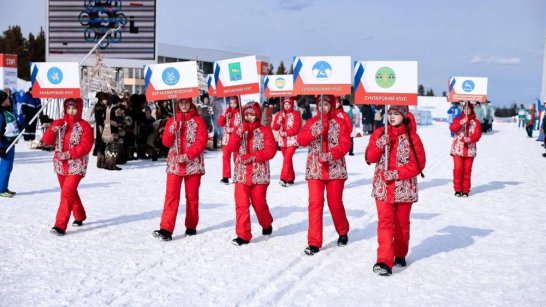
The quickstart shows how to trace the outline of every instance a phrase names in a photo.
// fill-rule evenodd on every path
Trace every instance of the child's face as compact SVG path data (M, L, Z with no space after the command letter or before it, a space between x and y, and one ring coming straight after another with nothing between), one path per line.
M246 121L251 123L255 122L257 117L255 116L257 115L253 114L248 113L246 114L245 115L245 119Z
M77 107L72 105L71 105L67 107L66 111L67 115L75 116L77 113Z
M389 123L393 126L398 126L401 124L402 124L404 118L402 114L400 112L393 110L389 110L388 113L388 119Z
M285 102L283 106L286 111L287 109L287 111L291 109L291 104L289 102Z

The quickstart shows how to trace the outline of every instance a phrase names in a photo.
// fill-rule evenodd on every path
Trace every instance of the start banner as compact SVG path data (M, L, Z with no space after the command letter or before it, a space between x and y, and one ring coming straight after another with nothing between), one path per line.
M312 95L329 94L339 96L346 95L351 93L351 56L316 56L314 57L295 57L293 64L294 95Z
M270 75L265 77L264 82L264 97L288 97L293 95L293 75Z
M80 85L79 66L77 62L38 62L31 64L31 73L32 95L35 98L81 98Z
M146 65L144 69L145 83L145 90L146 98L151 101L194 97L199 96L198 78L197 71L197 65L196 61L182 62L159 64Z
M216 96L219 97L236 96L260 93L260 87L257 69L256 56L249 56L243 57L214 62L214 80L216 83Z
M450 77L448 85L449 90L448 99L449 102L471 101L475 101L484 102L487 100L487 92L488 78L482 77L467 77L458 76L454 77Z
M418 65L417 61L355 61L354 72L355 104L371 104L386 105L390 104L397 105L417 105L418 73Z

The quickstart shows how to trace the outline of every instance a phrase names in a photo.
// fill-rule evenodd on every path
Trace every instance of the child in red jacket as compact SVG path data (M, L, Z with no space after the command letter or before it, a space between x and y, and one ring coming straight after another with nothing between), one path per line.
M376 163L373 182L372 195L376 200L376 206L378 214L378 226L377 230L378 236L377 263L373 266L373 271L380 275L386 276L391 274L393 265L406 266L405 258L408 252L410 233L410 213L412 204L418 201L417 175L421 174L426 162L424 147L416 131L416 123L407 106L400 106L392 105L387 112L388 120L388 133L384 132L384 127L377 129L370 138L365 154L366 163ZM385 165L385 152L388 152L388 166Z
M328 206L330 210L336 231L339 235L337 244L344 247L348 242L349 225L343 203L343 191L345 182L348 177L344 157L350 149L350 129L343 118L337 116L335 109L335 97L331 95L323 95L322 102L318 102L319 114L307 121L297 138L298 143L302 146L309 146L306 168L306 179L308 183L309 195L309 215L308 246L303 252L309 256L319 252L322 245L324 193L326 189Z
M455 134L450 153L454 160L453 179L453 183L456 197L468 197L471 189L471 177L473 161L477 154L477 149L476 144L481 137L482 132L481 125L474 112L474 107L471 103L466 103L463 109L463 115L455 119L450 126L450 130Z
M81 226L86 218L86 213L78 193L77 188L81 180L85 176L88 162L88 155L92 148L93 144L93 130L87 122L82 119L83 103L82 99L78 98L69 98L64 101L64 117L54 121L49 128L44 134L42 140L45 145L55 145L53 161L54 169L61 187L61 198L54 227L51 229L51 233L61 236L65 234L71 213L74 215L74 221L72 225L76 227Z
M299 112L294 109L294 97L290 97L285 99L284 98L283 110L277 113L273 122L273 130L279 131L278 143L283 155L283 163L280 178L280 184L285 187L294 184L295 178L295 174L293 164L293 156L298 146L297 139L297 135L300 129L301 121L301 116Z
M239 246L248 244L252 238L250 218L250 204L254 208L258 221L262 228L262 235L271 235L273 219L269 210L266 198L267 191L270 181L270 174L269 161L276 155L276 146L274 137L270 127L261 125L261 109L258 103L253 102L246 105L243 109L244 118L242 134L232 134L226 149L231 152L237 152L238 156L235 162L234 174L236 215L236 238L232 240L233 244Z
M230 98L229 105L224 112L218 119L218 124L220 127L224 127L224 133L222 141L223 149L223 159L222 178L220 181L225 184L229 184L229 178L231 178L231 152L225 148L229 141L232 136L236 134L240 133L241 125L242 121L239 106L239 100L237 96L235 96ZM234 153L233 161L237 160L237 153Z
M206 147L208 138L208 131L205 121L198 114L197 109L189 97L185 99L179 99L177 103L178 109L174 116L167 121L162 138L163 145L170 148L167 159L167 174L166 191L163 211L159 230L153 232L154 236L165 241L170 241L175 227L180 199L182 181L185 181L186 214L185 223L186 228L185 235L190 236L195 235L199 217L198 211L199 199L199 190L201 178L205 173L203 153Z

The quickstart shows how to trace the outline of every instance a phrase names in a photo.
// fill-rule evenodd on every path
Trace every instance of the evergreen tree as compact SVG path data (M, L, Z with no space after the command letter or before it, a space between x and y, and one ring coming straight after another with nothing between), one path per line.
M293 65L294 64L290 65L289 74L293 74L294 73L293 66Z
M18 77L23 79L30 80L29 58L28 45L28 41L23 37L20 26L16 25L17 26L9 26L7 31L6 29L3 34L0 38L0 53L15 54L18 56L17 59Z
M286 69L282 60L281 61L277 69L276 74L278 75L282 75L286 74Z
M447 97L447 95L446 91L443 91L442 93L442 97Z
M430 90L427 90L425 96L434 96L434 93L432 89L428 89Z
M423 85L421 84L419 84L418 89L418 96L425 96L425 89Z
M38 35L35 39L33 34L31 33L30 32L28 42L29 44L29 60L32 62L45 62L45 33L42 27L41 27Z

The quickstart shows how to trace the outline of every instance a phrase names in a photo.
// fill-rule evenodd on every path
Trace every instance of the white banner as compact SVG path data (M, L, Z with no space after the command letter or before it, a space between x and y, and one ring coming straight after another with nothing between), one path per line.
M292 96L293 90L293 75L267 75L264 80L264 96L269 97L281 97Z
M31 64L31 81L33 89L32 93L35 98L80 98L80 85L79 66L77 62L39 62Z
M293 64L294 76L294 94L303 95L323 94L344 95L351 93L351 69L351 56L312 56L310 57L296 57Z
M248 56L246 57L236 58L214 62L214 73L216 85L216 97L236 96L248 94L260 93L259 80L257 69L256 56Z
M488 78L484 77L472 77L457 76L453 77L450 77L448 86L449 90L448 101L452 102L465 101L476 101L485 102L487 99L487 94Z
M145 91L147 99L151 101L181 98L195 97L199 95L197 69L197 65L196 61L181 62L160 64L146 65L144 69L145 83Z

